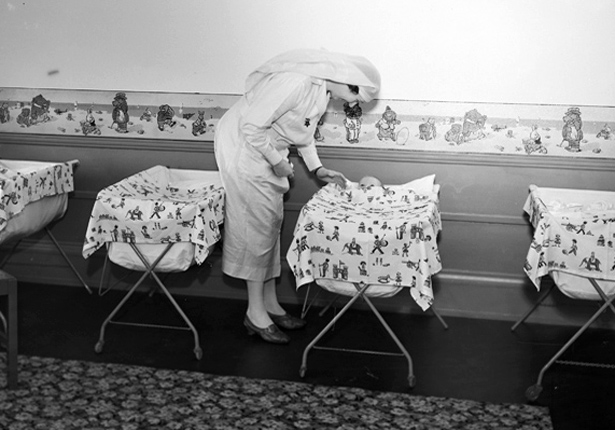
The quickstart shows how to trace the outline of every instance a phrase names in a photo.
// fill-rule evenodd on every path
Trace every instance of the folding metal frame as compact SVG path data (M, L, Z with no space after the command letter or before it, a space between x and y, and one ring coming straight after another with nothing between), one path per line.
M559 364L607 368L615 369L615 363L606 363L584 362L564 360L559 359L574 343L594 322L597 318L609 308L615 316L615 306L613 305L615 298L615 293L609 298L594 278L587 278L601 298L603 303L599 308L588 320L554 355L542 368L539 373L536 383L528 388L525 393L528 400L533 401L537 400L543 390L542 383L543 378L548 369L555 363ZM526 314L521 317L511 328L511 331L515 331L518 326L525 321L552 292L555 288L557 284L552 284L548 290L544 293Z
M376 355L405 357L408 367L408 373L407 378L410 388L414 387L416 383L416 378L414 374L412 358L405 347L385 320L368 296L368 290L371 284L359 283L353 283L357 291L343 307L321 331L307 346L304 350L300 370L300 375L303 379L307 370L307 360L310 350L315 349ZM359 298L364 301L397 346L400 352L390 352L362 349L342 348L318 346L317 343L323 337L333 328L336 323L352 306ZM311 306L315 298L307 305L309 293L309 287L303 303L302 317L304 317ZM338 294L320 313L320 317L332 306L339 296ZM436 310L431 308L445 329L449 327Z
M194 338L194 349L193 351L198 361L202 358L202 350L199 339L199 335L195 327L166 287L155 272L155 268L172 247L174 243L168 243L161 252L154 262L150 263L145 255L141 252L136 244L131 242L130 246L142 262L145 268L144 272L138 280L129 290L123 298L103 322L100 331L99 339L95 346L95 351L101 354L105 341L105 331L108 324L143 327L182 330L191 331ZM154 279L158 287L164 294L184 321L187 326L178 326L149 323L140 323L119 321L113 319L148 276ZM103 277L106 270L106 261L103 270Z

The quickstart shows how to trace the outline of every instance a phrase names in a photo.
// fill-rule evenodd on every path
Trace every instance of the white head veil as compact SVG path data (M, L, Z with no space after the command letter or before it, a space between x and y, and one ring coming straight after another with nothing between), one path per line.
M374 99L380 88L380 73L370 61L363 57L331 52L325 50L303 49L297 49L278 55L259 67L247 77L246 90L250 90L266 76L273 73L288 72L298 73L343 84L359 86L359 95L364 102L368 102Z

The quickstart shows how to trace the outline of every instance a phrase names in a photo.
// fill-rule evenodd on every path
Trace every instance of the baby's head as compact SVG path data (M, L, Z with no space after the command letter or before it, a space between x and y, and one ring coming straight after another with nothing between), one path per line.
M359 184L360 188L365 189L374 186L382 186L382 184L380 180L375 177L371 176L364 176L359 182Z

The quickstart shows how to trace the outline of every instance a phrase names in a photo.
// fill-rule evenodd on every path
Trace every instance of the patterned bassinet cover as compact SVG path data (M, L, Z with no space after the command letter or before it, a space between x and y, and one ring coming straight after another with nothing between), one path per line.
M438 186L434 184L435 174L400 185L373 186L364 189L357 183L349 182L345 190L331 183L321 189L306 203L301 212L294 231L294 241L287 253L287 260L295 275L297 288L315 280L322 287L341 294L350 295L357 294L353 283L363 283L372 285L367 291L370 296L391 296L403 288L408 288L413 298L424 311L434 303L430 277L442 269L436 241L437 235L442 228L438 203Z
M74 190L73 164L78 161L64 162L49 162L14 160L0 160L0 243L29 235L43 228L50 222L62 216L66 209L66 195ZM35 213L29 213L26 208L36 208Z
M224 221L224 192L218 172L178 169L172 169L162 166L156 166L124 179L106 188L99 192L91 215L82 252L85 259L106 243L126 244L131 242L141 244L156 245L172 243L183 243L194 247L194 258L199 265L207 258L212 247L221 237L219 226ZM177 258L182 252L178 246ZM168 258L172 265L178 262Z
M606 295L615 294L615 254L614 246L615 236L615 192L539 187L532 185L523 209L528 213L534 232L532 242L526 258L524 271L538 289L540 288L540 279L549 273L561 291L570 297L580 299L599 300L600 296L586 278L596 278Z

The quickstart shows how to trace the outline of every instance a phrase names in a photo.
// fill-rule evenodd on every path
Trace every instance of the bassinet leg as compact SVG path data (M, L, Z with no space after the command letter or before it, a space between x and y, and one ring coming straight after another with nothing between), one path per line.
M363 295L363 299L368 305L376 316L382 325L386 330L397 345L398 347L406 358L408 363L408 382L410 387L413 388L416 383L416 378L413 372L413 363L410 355L402 343L398 338L377 309L366 295ZM445 323L445 328L449 328L448 327ZM440 321L444 324L443 320Z
M155 280L166 296L180 315L189 328L193 334L195 346L194 351L197 360L200 360L202 357L202 350L200 346L198 331L196 329L179 305L162 282L156 274L155 272L151 272L151 275Z
M71 261L59 244L48 227L45 227L45 229L50 238L64 259L78 278L82 284L91 295L92 291Z
M103 291L103 287L105 279L107 272L109 258L108 251L108 249L104 260L102 271L100 282L99 284L98 295L102 297L103 296L108 292L110 288L108 288Z
M442 317L438 311L432 306L430 308L431 310L443 326L445 330L449 328L447 324Z
M550 287L523 316L512 326L511 331L515 331L518 326L526 320L543 301L548 297L555 287L555 284L552 284Z
M316 344L335 324L341 317L352 305L356 301L361 297L363 293L369 286L369 284L365 284L358 292L358 293L349 300L346 304L334 317L325 327L307 346L304 350L302 359L302 363L300 369L300 376L303 378L305 375L307 368L307 357L309 352Z
M124 305L136 290L148 275L146 271L139 279L130 289L120 302L103 322L100 330L99 339L95 346L95 353L101 353L103 349L104 343L105 330L107 325L111 322L113 318L119 311Z
M564 353L586 330L608 307L610 307L615 299L615 294L612 297L608 298L598 310L568 341L549 361L540 371L536 384L528 388L526 392L526 397L532 401L536 400L542 391L542 380L545 373ZM589 279L594 283L594 279Z
M141 253L139 249L134 243L130 243L131 247L144 264L146 270L137 282L130 290L102 324L99 339L95 347L95 351L101 353L104 343L104 334L106 325L112 322L119 324L132 325L150 327L156 327L182 329L189 329L193 334L195 346L193 351L198 361L202 358L202 350L200 344L198 332L194 326L160 279L154 271L154 269L171 248L173 244L169 243L160 255L156 259L153 264L150 264L145 256ZM180 315L188 327L183 327L167 326L151 324L126 323L114 322L112 319L141 284L147 276L151 276Z

